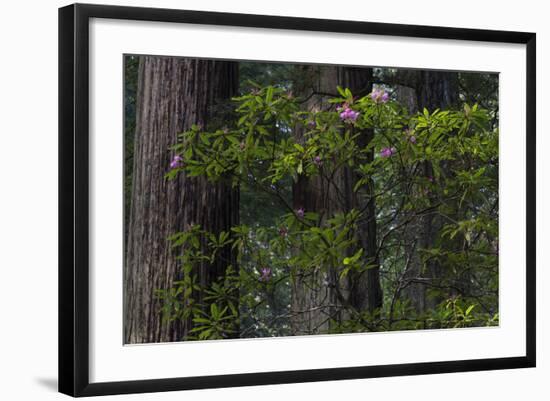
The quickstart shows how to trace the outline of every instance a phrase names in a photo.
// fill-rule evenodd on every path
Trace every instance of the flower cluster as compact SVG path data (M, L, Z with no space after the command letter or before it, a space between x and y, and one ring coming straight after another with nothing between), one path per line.
M297 217L301 219L304 218L305 214L305 212L303 208L300 208L295 211Z
M375 89L370 95L371 99L376 103L387 103L389 99L389 94L383 90L381 89Z
M345 122L350 124L355 123L355 122L359 116L360 113L353 110L346 105L339 110L341 110L340 115L341 120Z
M384 158L390 157L397 152L396 148L394 147L388 148L390 147L383 147L380 152L380 156Z
M404 133L407 137L407 139L410 143L415 144L416 142L416 138L412 129L408 128L409 129L405 129Z
M320 156L315 156L313 160L313 162L317 167L321 167L323 163L323 162Z
M272 270L268 267L262 267L260 270L260 275L259 280L265 282L269 281L272 277Z
M183 158L179 155L175 155L171 162L170 163L170 168L173 169L181 167L183 162Z

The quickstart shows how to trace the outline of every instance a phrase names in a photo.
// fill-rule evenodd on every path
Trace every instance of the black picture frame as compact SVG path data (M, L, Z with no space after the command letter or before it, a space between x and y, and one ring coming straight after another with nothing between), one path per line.
M87 396L244 386L412 375L534 367L536 363L535 268L536 211L535 203L536 35L532 33L423 26L256 15L97 5L73 4L59 9L59 391L72 396ZM89 22L91 18L171 22L180 23L362 34L523 44L526 46L526 150L527 154L526 207L526 352L524 356L516 357L372 366L206 376L113 382L89 383L89 231L89 150L88 146L89 76Z

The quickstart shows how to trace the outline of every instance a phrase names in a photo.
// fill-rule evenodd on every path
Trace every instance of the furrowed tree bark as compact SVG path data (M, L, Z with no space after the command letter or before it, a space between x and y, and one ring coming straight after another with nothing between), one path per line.
M361 274L353 272L348 275L345 282L339 281L337 267L321 268L310 273L298 273L294 275L292 283L291 322L293 334L312 334L329 331L331 320L341 321L349 317L349 312L345 312L346 307L358 311L373 310L382 306L382 291L380 281L378 259L373 257L377 250L376 233L375 203L372 197L367 200L368 204L362 205L365 201L357 197L353 190L357 178L350 168L344 167L334 177L332 183L323 177L308 177L300 176L293 186L293 208L319 213L324 218L328 218L339 212L348 212L354 208L366 208L366 215L359 227L359 242L364 251L369 264L377 265ZM302 69L302 82L296 88L299 95L308 99L304 106L306 111L319 111L327 107L327 94L337 95L336 89L337 85L348 88L358 97L370 93L372 86L372 69L345 67L325 67L307 66ZM359 145L365 147L373 137L373 131L367 130L359 137ZM298 141L304 141L304 128L298 127L295 131L295 136Z
M290 320L293 334L297 335L306 334L314 334L328 331L330 319L335 318L336 304L336 295L329 285L335 280L334 273L322 266L318 266L315 270L308 272L296 272L292 275L291 286L291 316ZM325 105L326 97L315 93L336 93L336 87L338 83L337 67L330 67L320 68L316 66L298 67L301 80L296 83L296 89L297 95L308 99L304 105L304 111L320 111ZM318 177L310 178L300 175L292 187L294 211L302 208L307 212L317 212L325 216L331 212L336 205L335 193L329 190L327 183ZM305 142L305 127L296 127L294 133L297 142Z
M124 275L124 322L126 343L137 343L181 341L191 327L191 322L163 322L161 312L161 302L156 296L156 291L169 289L181 274L175 253L166 237L197 224L212 232L227 230L238 223L238 191L223 183L209 183L203 178L189 178L182 174L176 179L168 182L164 177L172 157L169 147L177 142L177 135L195 124L208 127L211 119L236 92L238 85L238 64L233 62L157 57L141 57L139 66L132 195L129 220L127 251ZM202 265L195 267L199 283L206 285L224 274L227 262L223 263L221 259L212 266ZM222 257L230 261L233 257L227 250Z

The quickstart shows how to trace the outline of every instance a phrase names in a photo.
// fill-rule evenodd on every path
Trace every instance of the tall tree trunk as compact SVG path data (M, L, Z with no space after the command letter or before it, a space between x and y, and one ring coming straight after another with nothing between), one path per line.
M328 331L330 320L335 318L336 295L330 284L334 281L333 272L325 266L319 266L314 270L307 272L293 272L291 283L291 325L293 334L315 334ZM319 111L326 106L326 97L315 93L335 93L338 82L337 67L302 66L298 68L298 79L296 83L296 88L297 95L308 99L303 106L306 111ZM315 212L327 217L338 204L334 191L330 191L327 182L319 177L309 178L300 174L292 189L293 197L293 206L295 210L302 208L307 212ZM294 135L297 142L305 142L305 128L299 126L295 128Z
M330 320L342 320L350 316L342 310L349 307L359 311L368 309L373 310L382 305L382 292L380 282L378 263L376 267L362 274L350 273L345 284L339 281L335 266L321 267L307 274L299 272L293 276L291 320L293 334L313 334L327 331L330 326ZM349 168L344 167L333 177L332 182L322 177L307 178L301 175L293 187L293 206L296 210L300 208L318 213L324 218L328 218L338 212L348 212L354 208L360 208L364 200L359 200L353 190L357 177ZM345 67L324 67L308 66L303 68L301 85L296 88L299 95L309 99L304 106L307 111L321 111L327 104L326 94L336 94L336 86L348 87L356 96L364 96L372 90L372 69ZM371 264L376 250L376 226L374 197L368 200L365 217L359 229L359 242ZM359 146L366 146L372 138L372 131L364 131L359 140ZM294 134L298 141L304 141L304 130L298 126Z
M366 194L362 197L355 194L353 190L355 183L361 178L354 174L346 167L346 175L351 176L351 185L346 187L346 194L353 200L352 208L365 211L358 225L358 232L359 242L364 254L363 262L372 267L362 272L351 272L348 277L350 292L349 298L351 307L360 312L367 310L372 313L383 306L383 294L380 277L380 262L378 256L377 223L374 182L371 178L366 185ZM372 91L373 69L346 67L340 68L341 80L344 86L348 87L356 97L363 97ZM366 129L361 132L356 141L359 147L365 149L370 143L374 137L374 130ZM374 158L374 148L367 153L367 162L372 162Z
M407 286L405 291L418 313L435 308L440 299L427 297L427 286L436 282L441 276L441 266L434 260L430 260L424 268L419 252L422 249L428 249L434 246L439 232L442 227L443 222L436 209L421 216L415 223L410 225L408 244L410 263L406 278L412 281ZM421 112L425 107L431 114L436 109L446 110L457 105L459 92L458 74L454 72L426 71L419 71L412 82L415 87L416 97L416 103ZM426 177L433 177L433 170L431 162L425 162L422 166L422 174ZM415 102L410 99L406 102L414 104ZM436 203L434 198L431 203Z
M196 124L206 127L218 108L238 90L238 64L232 62L156 57L141 57L139 66L132 195L124 279L125 343L137 343L179 341L186 335L190 327L190 322L163 322L160 301L156 296L156 291L170 289L175 279L181 274L174 252L167 240L168 236L197 224L210 231L227 230L238 222L238 192L223 183L209 183L203 178L189 178L181 174L176 180L168 181L163 176L168 171L171 155L168 148L177 142L177 135ZM224 264L220 262L210 267L197 265L196 272L200 283L206 285L224 273ZM224 255L229 260L232 255Z

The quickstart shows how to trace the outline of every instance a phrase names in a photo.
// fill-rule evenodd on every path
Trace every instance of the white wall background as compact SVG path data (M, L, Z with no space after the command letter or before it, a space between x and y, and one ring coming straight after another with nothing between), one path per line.
M57 359L57 8L69 2L28 0L3 4L0 20L0 159L0 361L0 400L53 400L66 398L56 393ZM545 79L550 48L550 26L547 21L548 12L543 1L525 0L518 2L460 0L447 3L435 0L391 0L386 2L305 0L281 0L266 2L238 0L203 0L199 2L170 0L144 1L105 0L112 4L265 14L493 29L536 31L538 38L538 122L538 231L538 367L534 369L390 378L186 392L108 397L104 399L151 400L174 400L183 398L197 400L274 400L307 398L319 400L349 399L420 400L546 400L550 398L550 359L545 318L550 307L550 298L544 291L544 285L550 277L544 268L550 252L544 241L550 232L550 214L543 209L550 196L550 187L543 178L550 173L550 159L544 159L544 151L550 142L544 134L550 123L544 111L550 106L550 79Z

